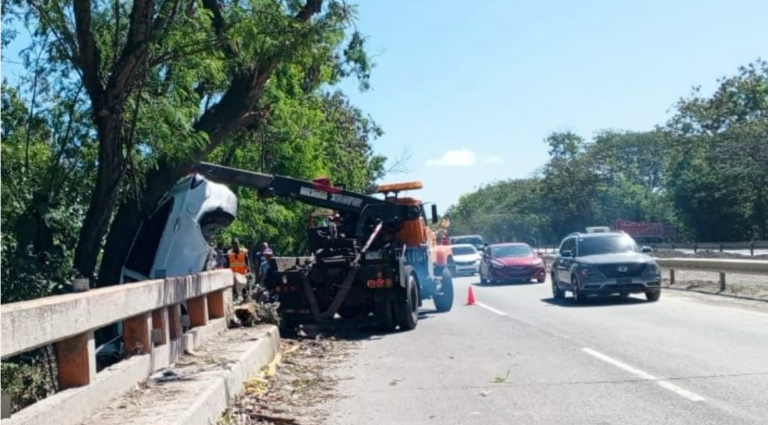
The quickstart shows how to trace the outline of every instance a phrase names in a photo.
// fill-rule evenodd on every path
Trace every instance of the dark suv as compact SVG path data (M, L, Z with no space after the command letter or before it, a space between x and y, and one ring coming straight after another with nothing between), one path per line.
M647 255L652 250L644 246L641 250L632 238L624 232L609 232L605 233L573 233L563 240L551 268L552 290L554 298L563 299L566 291L571 291L576 302L581 302L590 295L617 295L626 296L631 293L644 293L648 301L658 301L661 293L661 269L654 259Z

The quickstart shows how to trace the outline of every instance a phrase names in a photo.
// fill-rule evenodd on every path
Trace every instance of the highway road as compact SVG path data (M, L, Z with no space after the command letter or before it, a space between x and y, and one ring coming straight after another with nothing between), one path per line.
M768 303L764 309L666 290L658 303L646 303L643 297L595 301L582 306L568 299L558 303L551 299L550 283L484 286L472 285L478 304L465 306L468 286L478 279L464 277L456 281L457 298L452 313L434 314L431 303L426 303L418 328L412 332L372 337L363 341L346 366L339 370L341 399L326 407L333 414L331 423L339 425L440 424L613 424L620 425L645 424L768 424Z

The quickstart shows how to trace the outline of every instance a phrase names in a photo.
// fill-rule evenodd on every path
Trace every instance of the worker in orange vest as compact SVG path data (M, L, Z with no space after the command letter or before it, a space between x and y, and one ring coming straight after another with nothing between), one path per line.
M232 249L230 249L227 255L227 260L229 268L235 273L238 273L244 275L248 275L250 263L249 265L248 253L246 249L240 248L239 241L237 238L232 238Z

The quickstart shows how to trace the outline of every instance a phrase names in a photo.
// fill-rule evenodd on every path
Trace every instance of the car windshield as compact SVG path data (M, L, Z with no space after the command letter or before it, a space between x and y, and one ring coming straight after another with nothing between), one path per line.
M584 256L604 254L614 253L635 252L639 252L637 245L631 238L624 236L617 235L612 236L585 238L579 240L578 253L579 256Z
M478 237L459 237L461 238L457 238L453 239L453 243L456 244L469 244L477 246L479 245L483 245L484 242L483 242L482 238Z
M477 251L474 247L470 246L454 246L453 248L452 246L452 251L453 255L470 255L475 254L478 252Z
M528 246L524 245L509 245L505 246L495 247L492 250L493 256L497 258L516 257L520 257L529 256L533 254L533 252Z

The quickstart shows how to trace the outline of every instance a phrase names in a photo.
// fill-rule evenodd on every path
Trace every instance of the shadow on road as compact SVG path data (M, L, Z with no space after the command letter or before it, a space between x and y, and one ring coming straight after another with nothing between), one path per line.
M370 316L360 317L352 319L345 319L337 318L319 324L315 323L307 323L292 325L281 326L280 330L281 338L290 339L334 339L350 341L377 340L387 336L397 335L404 332L399 330L389 331L383 329L376 320L374 316ZM419 322L432 319L435 315L444 314L438 312L434 309L425 308L421 308L419 312Z
M615 307L636 305L640 305L648 303L645 299L632 297L605 296L607 297L589 297L585 302L578 303L572 298L569 297L564 299L545 298L540 300L547 304L567 308L578 308L601 307Z
M518 286L541 285L545 283L540 283L534 280L530 281L510 281L490 283L482 283L478 281L471 283L472 286L489 287L499 287Z

